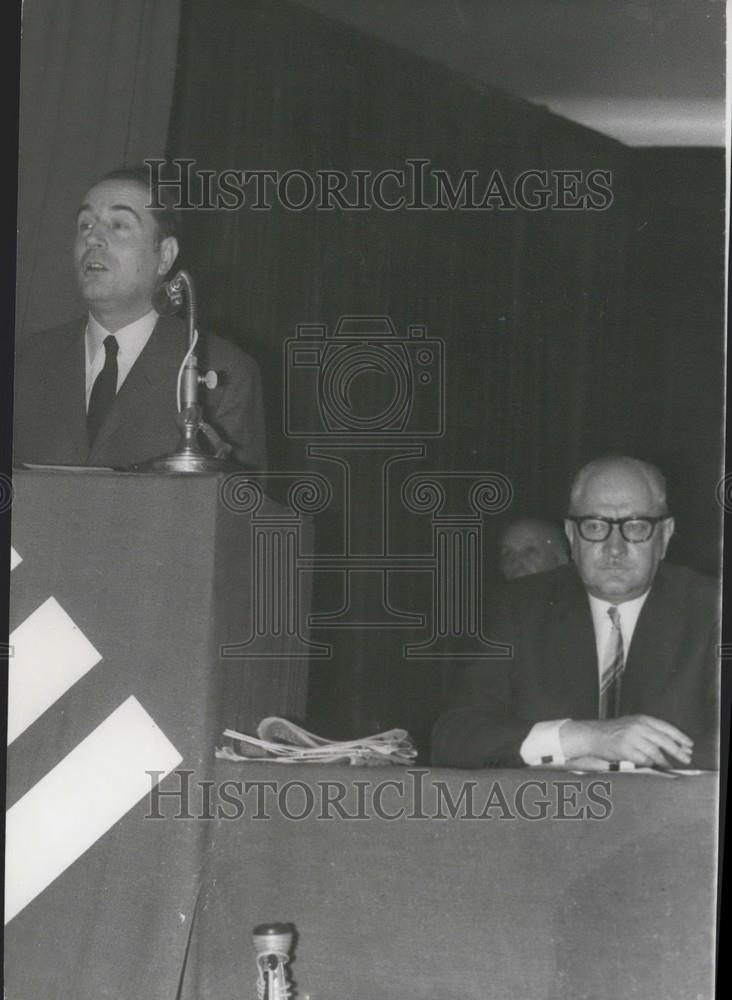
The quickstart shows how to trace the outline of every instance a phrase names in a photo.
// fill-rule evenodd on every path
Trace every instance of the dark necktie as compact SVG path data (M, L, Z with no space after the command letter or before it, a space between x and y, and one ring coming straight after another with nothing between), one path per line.
M622 676L625 666L625 657L623 639L620 624L620 617L617 607L611 606L607 612L612 624L611 635L604 654L600 682L600 694L599 719L618 717L619 710Z
M90 446L92 445L99 431L116 394L118 373L117 357L119 346L116 338L112 335L108 335L103 341L106 355L104 366L94 382L90 396L87 417L87 426Z

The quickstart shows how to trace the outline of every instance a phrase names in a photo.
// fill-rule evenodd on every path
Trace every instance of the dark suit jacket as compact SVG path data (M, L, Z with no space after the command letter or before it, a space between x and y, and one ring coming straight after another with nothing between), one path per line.
M464 675L456 708L439 718L433 733L433 764L464 767L522 766L519 747L535 722L567 718L582 720L598 718L598 663L589 598L573 564L543 573L521 578L508 585L496 604L488 634L492 640L511 643L514 655L509 659L470 665ZM620 715L648 714L672 723L695 741L693 767L716 767L719 617L717 589L712 581L690 570L662 563L637 621L626 662L621 691Z
M18 344L15 379L14 464L31 463L125 467L175 451L181 437L176 418L176 382L178 369L187 348L187 324L176 318L160 318L151 336L120 389L91 449L86 435L84 319L31 336ZM199 370L215 369L222 375L220 386L212 390L201 388L199 398L204 408L204 416L233 447L236 459L243 464L263 469L266 463L266 444L259 372L255 361L236 346L216 336L203 337L199 352Z

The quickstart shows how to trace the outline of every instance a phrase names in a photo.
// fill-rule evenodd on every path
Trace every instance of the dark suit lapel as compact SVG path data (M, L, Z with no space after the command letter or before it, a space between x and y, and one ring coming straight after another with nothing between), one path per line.
M582 717L596 718L599 692L596 645L592 618L588 596L576 571L572 568L566 575L563 588L559 588L551 610L547 633L546 662L550 665L556 678L555 683L561 690L564 704L574 707L573 715L582 711Z
M668 686L673 672L677 651L681 645L681 632L684 627L684 616L672 611L673 605L668 596L668 582L661 566L639 616L628 653L622 685L621 702L621 713L640 704L657 702Z
M141 410L150 399L156 399L156 393L160 393L162 398L167 393L171 398L162 401L173 411L176 405L174 383L171 396L171 365L177 367L185 353L185 339L181 332L182 325L174 320L160 318L151 335L120 389L89 454L89 463L94 464L94 455L101 453L122 427L139 425Z
M86 421L86 369L85 340L86 320L81 320L70 329L66 343L59 345L61 349L56 361L55 381L57 396L57 403L54 407L60 432L66 437L69 445L60 448L59 453L73 456L72 462L85 463L88 450L88 441Z

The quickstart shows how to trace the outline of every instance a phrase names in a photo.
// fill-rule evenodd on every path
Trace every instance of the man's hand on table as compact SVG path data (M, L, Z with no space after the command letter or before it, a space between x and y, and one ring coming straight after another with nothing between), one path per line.
M563 723L558 733L563 754L568 760L585 757L597 758L607 761L628 761L638 766L686 766L690 764L693 745L693 741L676 727L660 719L645 715L632 715L613 719L580 721L570 720Z

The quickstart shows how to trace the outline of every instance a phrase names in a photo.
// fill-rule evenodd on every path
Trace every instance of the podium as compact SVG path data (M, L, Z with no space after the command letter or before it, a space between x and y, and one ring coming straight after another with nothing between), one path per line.
M5 969L7 1000L72 996L77 1000L175 996L169 990L182 968L194 918L209 818L200 795L213 774L215 744L224 726L253 730L264 715L304 715L307 679L305 624L310 598L308 574L278 584L290 599L285 613L267 613L278 573L261 558L282 524L292 544L310 546L311 520L270 502L255 483L256 503L226 503L222 476L162 476L93 471L24 471L16 472L12 532L8 810Z

